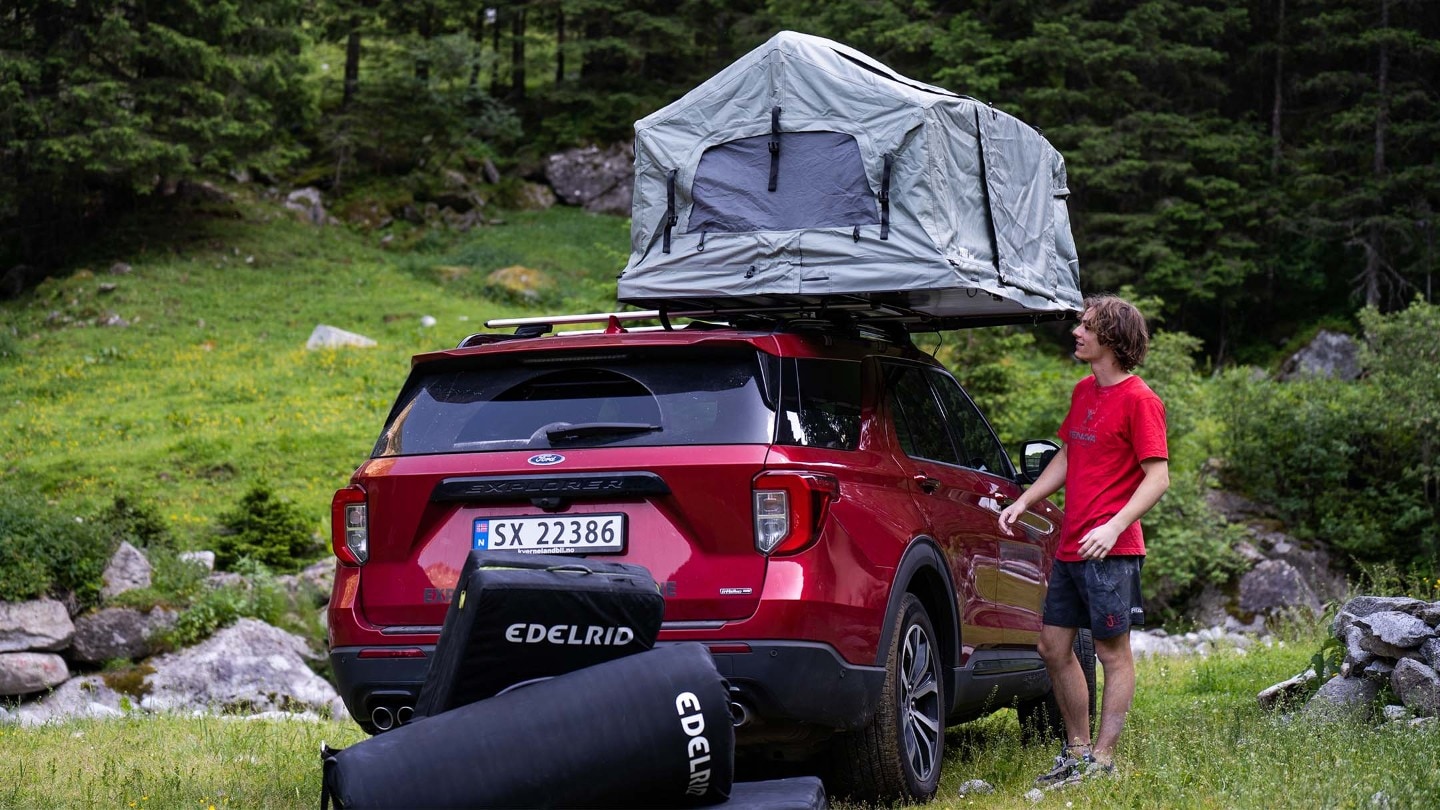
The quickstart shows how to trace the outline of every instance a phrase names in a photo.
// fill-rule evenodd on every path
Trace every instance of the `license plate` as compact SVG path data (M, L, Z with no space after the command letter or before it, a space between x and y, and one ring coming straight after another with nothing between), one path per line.
M575 554L620 554L626 550L626 526L624 514L586 514L573 516L524 516L477 518L474 522L472 547L477 550L502 550L526 553Z

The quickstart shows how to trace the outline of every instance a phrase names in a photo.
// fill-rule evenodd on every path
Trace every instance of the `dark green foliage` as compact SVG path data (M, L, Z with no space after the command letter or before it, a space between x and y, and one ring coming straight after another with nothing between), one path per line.
M119 543L104 524L91 518L64 514L48 506L40 498L11 491L0 492L0 601L20 601L46 596L72 600L81 608L98 603L104 569Z
M153 505L137 499L118 495L112 503L99 517L102 526L108 529L115 538L127 541L136 546L153 550L174 548L174 540L167 525L160 516L158 511Z
M238 585L206 589L179 615L173 628L162 634L159 640L162 646L177 649L194 645L241 618L254 618L278 627L295 627L294 615L299 607L278 584L265 566L252 562L236 565L246 579Z
M301 56L305 41L299 0L260 0L244 3L176 2L141 4L111 0L82 3L41 0L6 5L0 16L0 216L7 238L0 241L0 266L20 259L42 264L62 255L74 242L76 231L107 209L186 177L250 168L274 172L300 154L293 134L309 125L315 110L302 81L308 68Z
M1302 534L1326 541L1361 562L1393 561L1403 566L1440 562L1440 494L1436 490L1434 429L1440 408L1440 387L1435 383L1437 307L1420 303L1389 317L1370 310L1360 315L1367 327L1367 347L1362 356L1371 376L1353 383L1319 379L1281 383L1237 371L1225 374L1218 392L1222 418L1227 434L1226 482L1277 509L1284 520Z
M292 503L274 495L266 485L258 484L250 489L242 498L236 509L220 516L221 532L217 538L217 565L226 569L232 568L245 559L279 570L293 570L319 554L322 548L314 530L314 521L307 517Z

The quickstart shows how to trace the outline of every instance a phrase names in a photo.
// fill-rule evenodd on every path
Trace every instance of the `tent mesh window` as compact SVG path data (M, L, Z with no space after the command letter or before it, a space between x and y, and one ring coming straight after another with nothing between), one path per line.
M786 132L779 135L778 173L775 191L768 191L772 158L770 145L775 136L768 134L734 140L708 148L702 156L695 174L692 194L694 202L688 228L689 232L736 233L862 226L879 223L877 198L867 181L858 143L850 134L828 131Z

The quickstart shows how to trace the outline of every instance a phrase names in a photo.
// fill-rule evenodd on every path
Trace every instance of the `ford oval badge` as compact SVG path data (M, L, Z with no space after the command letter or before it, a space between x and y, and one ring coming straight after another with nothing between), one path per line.
M560 463L565 460L565 456L555 453L546 453L533 456L528 459L528 463L532 465L543 466L547 466Z

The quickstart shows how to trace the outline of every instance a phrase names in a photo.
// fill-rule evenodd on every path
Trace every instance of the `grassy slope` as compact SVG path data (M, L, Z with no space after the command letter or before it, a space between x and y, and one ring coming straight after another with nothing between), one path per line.
M1318 637L1249 653L1142 661L1139 668L1140 689L1122 745L1118 777L1046 794L1037 807L1230 808L1367 808L1374 793L1384 791L1392 808L1431 808L1440 792L1440 723L1422 730L1342 724L1316 725L1260 712L1254 701L1255 692L1304 668ZM318 744L349 745L364 737L352 723L161 717L110 721L84 721L26 730L0 726L0 749L5 751L9 779L0 781L0 808L53 807L296 807L314 804L319 792ZM1032 806L1023 796L1054 752L1050 746L1022 745L1013 712L1006 711L949 731L950 750L939 796L931 807L981 810ZM960 783L982 778L997 788L993 794L958 797Z
M155 502L185 545L203 546L217 514L232 507L250 484L263 480L313 517L317 533L327 531L329 497L366 455L417 351L451 347L489 318L526 314L526 309L485 297L484 277L499 266L521 262L546 272L556 285L548 303L606 305L604 285L624 263L626 222L567 210L510 216L510 224L454 235L421 235L405 248L381 249L378 235L307 226L272 207L252 203L241 206L241 215L139 225L129 241L144 244L162 225L178 230L179 250L122 252L134 272L110 276L108 259L98 261L0 308L0 330L11 331L18 356L0 360L0 486L39 491L80 515L95 509L119 493ZM320 322L366 335L380 342L377 348L310 352L303 345ZM93 325L111 312L131 322L128 328ZM438 322L430 329L420 324L426 314Z

